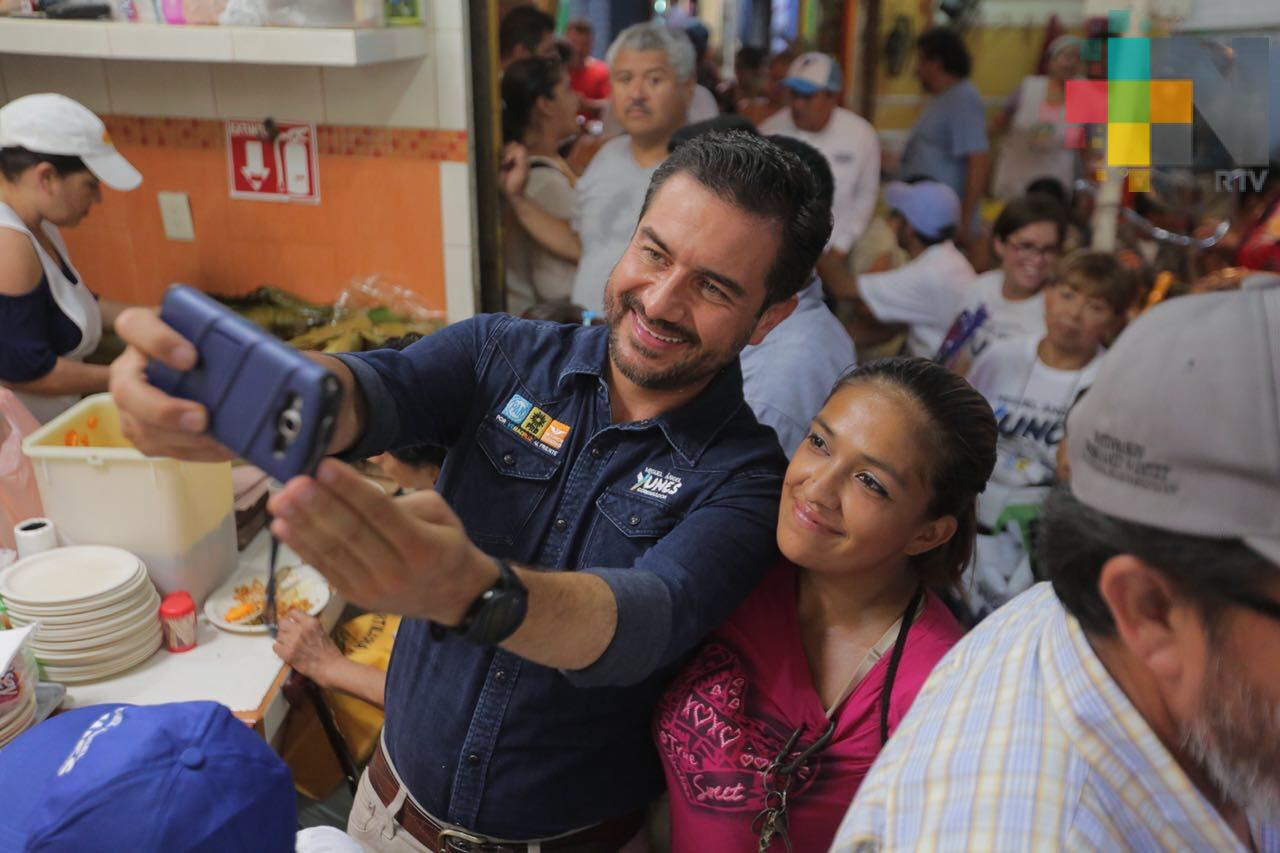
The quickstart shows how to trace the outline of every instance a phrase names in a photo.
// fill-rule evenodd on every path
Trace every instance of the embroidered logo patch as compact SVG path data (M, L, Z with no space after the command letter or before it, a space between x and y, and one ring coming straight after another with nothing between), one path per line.
M629 490L663 501L677 493L683 484L680 477L650 467L646 467L643 471L637 473L635 482Z
M548 455L556 456L567 438L571 429L570 425L557 421L549 414L520 395L516 394L512 396L503 409L495 418L498 423Z
M554 449L559 450L568 436L570 429L568 425L556 420L552 420L547 426L541 437L543 442Z

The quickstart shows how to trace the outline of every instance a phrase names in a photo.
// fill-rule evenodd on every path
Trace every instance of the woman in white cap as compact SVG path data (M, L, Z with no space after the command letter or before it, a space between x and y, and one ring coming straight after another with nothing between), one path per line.
M40 422L49 421L83 395L107 390L108 367L83 363L83 359L97 349L104 326L110 327L123 305L94 297L71 261L58 228L76 226L101 199L100 184L125 192L139 186L142 175L116 151L101 120L78 102L57 94L37 94L15 99L0 110L0 382L12 388Z
M1039 178L1055 177L1069 193L1079 170L1079 147L1068 146L1068 135L1083 132L1080 127L1068 127L1065 114L1065 82L1079 76L1081 65L1081 39L1071 35L1063 35L1051 42L1048 48L1047 75L1030 75L1022 81L1009 98L1002 113L995 119L992 136L1004 134L996 161L993 185L994 195L1005 202L1024 195L1029 183Z

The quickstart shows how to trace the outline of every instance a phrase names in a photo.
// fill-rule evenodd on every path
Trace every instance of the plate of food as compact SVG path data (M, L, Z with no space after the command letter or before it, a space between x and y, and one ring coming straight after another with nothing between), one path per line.
M237 633L266 633L267 629L264 619L267 574L265 569L256 568L239 571L207 599L204 605L204 613L211 623L224 630ZM329 600L331 592L327 581L313 568L304 564L280 566L276 571L276 603L278 618L282 619L289 611L300 610L314 616L319 615Z

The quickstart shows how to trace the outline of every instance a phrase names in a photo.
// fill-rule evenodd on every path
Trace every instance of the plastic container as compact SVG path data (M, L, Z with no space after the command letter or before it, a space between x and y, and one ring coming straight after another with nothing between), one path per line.
M105 393L85 399L29 436L23 443L23 450L32 461L46 516L54 522L64 543L111 545L130 551L144 562L152 581L163 595L185 589L199 605L237 569L237 554L230 463L195 463L143 456L120 432L118 413L110 395Z
M275 26L338 28L364 28L381 27L385 25L385 15L384 0L267 0L266 4L268 24Z

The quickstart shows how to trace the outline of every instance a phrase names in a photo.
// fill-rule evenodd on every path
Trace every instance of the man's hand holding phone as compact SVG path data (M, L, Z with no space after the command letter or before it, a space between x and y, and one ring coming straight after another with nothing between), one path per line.
M185 338L161 320L153 310L142 308L130 308L122 312L116 322L116 330L129 346L111 365L110 390L120 413L122 432L140 451L150 456L163 456L190 461L226 461L235 458L236 454L205 433L209 416L204 406L199 403L174 397L155 387L148 380L145 373L148 362L154 360L176 370L185 371L195 366L198 357L195 347Z

